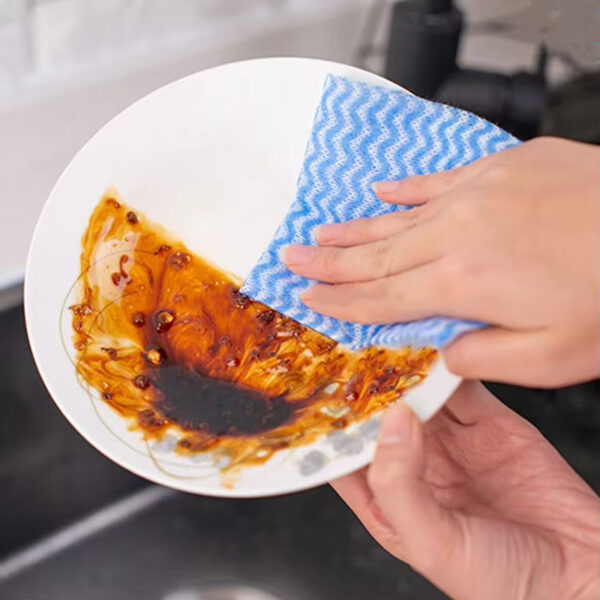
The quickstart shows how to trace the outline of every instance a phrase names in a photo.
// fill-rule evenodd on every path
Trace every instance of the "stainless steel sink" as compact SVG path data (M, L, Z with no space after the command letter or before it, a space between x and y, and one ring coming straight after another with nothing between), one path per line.
M329 487L278 498L251 500L226 500L198 497L151 485L111 463L87 444L58 412L41 383L27 345L20 305L0 312L0 397L3 407L0 430L0 597L4 600L274 600L343 600L403 598L436 599L446 597L405 565L395 560L376 544ZM541 429L594 488L600 489L600 405L597 383L551 393L497 386L493 389Z

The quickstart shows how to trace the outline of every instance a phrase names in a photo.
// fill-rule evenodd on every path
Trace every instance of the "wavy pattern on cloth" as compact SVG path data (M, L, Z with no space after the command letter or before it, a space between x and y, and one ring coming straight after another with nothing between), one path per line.
M298 298L313 282L290 272L279 259L279 249L286 244L316 244L312 231L319 225L381 215L406 208L380 203L369 186L374 182L428 174L466 165L475 160L518 144L518 140L494 125L468 112L419 98L402 91L369 85L338 76L328 75L298 180L297 197L275 235L242 287L242 293L353 349L375 345L389 348L430 346L441 348L461 334L484 324L441 317L388 325L364 325L340 321L311 311Z

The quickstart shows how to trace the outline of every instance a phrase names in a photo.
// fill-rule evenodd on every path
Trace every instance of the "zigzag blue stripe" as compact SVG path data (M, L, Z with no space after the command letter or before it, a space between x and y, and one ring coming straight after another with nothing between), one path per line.
M333 118L336 113L328 114L326 104L323 110L327 123L320 135L315 136L318 140L323 139L323 145L329 151L320 153L317 160L313 161L309 175L309 179L312 183L312 187L307 192L305 199L310 209L294 221L298 242L308 243L305 234L307 221L311 219L316 222L327 222L328 217L324 212L326 208L326 204L319 201L319 196L326 192L319 192L316 182L322 181L324 186L326 179L325 175L327 168L335 166L335 153L331 152L336 143L336 138L346 125L341 118ZM343 93L337 95L336 102L342 107L351 93L350 89L344 90L344 86L340 86L339 91Z
M345 159L341 165L339 171L340 180L338 183L341 194L346 197L346 202L339 202L340 197L333 207L335 214L335 220L339 222L343 221L345 216L353 214L353 207L359 200L361 190L355 185L361 182L356 181L356 177L352 177L352 173L357 167L357 161L353 159L353 153L348 152ZM359 110L365 105L360 105L361 97L358 97L356 102L352 109L356 110L356 114L352 116L353 127L343 139L349 146L353 139L359 139L363 137L366 142L368 137L362 126L363 119L360 118ZM362 152L358 153L366 163L366 158ZM373 108L377 108L376 104Z
M441 143L440 153L437 160L430 166L430 172L434 173L446 169L450 148L450 142L449 138L450 130L457 123L451 112L445 109L445 106L442 115L443 113L443 124L440 128L437 135Z
M387 108L387 114L384 118L382 138L379 144L374 145L376 152L376 159L373 159L374 167L377 171L374 175L376 179L381 180L385 179L388 174L392 175L397 177L396 167L388 157L388 155L395 144L395 140L398 133L395 127L395 122L396 114L391 108ZM386 106L393 105L390 98L388 96Z
M361 215L361 207L366 201L367 187L370 182L369 174L373 169L369 156L368 151L371 141L365 134L357 150L358 155L363 159L362 167L355 171L349 184L354 192L354 201L351 200L352 196L347 192L348 201L338 203L338 208L343 204L345 209L346 219ZM381 97L381 99L375 103L364 117L370 122L377 122L377 115L385 106L385 98ZM354 163L360 165L360 161L353 160Z
M361 122L358 116L358 109L368 96L368 89L361 88L358 94L348 93L343 99L341 106L341 113L351 124L352 129L345 136L340 136L342 141L347 141L361 132ZM340 182L336 180L328 180L329 173L336 165L340 170L339 157L333 153L322 163L319 174L328 184L314 199L316 207L329 208L330 206L335 210L335 203L324 202L328 195L328 191L332 188L339 188ZM331 220L324 210L319 210L316 214L299 225L303 231L301 237L305 240L310 237L310 232L318 225ZM342 119L338 119L338 127L329 131L327 141L331 148L335 146L335 137L338 132L346 128ZM346 152L344 147L341 152Z
M443 347L457 336L485 325L480 323L437 317L414 322L388 325L363 325L339 321L313 312L300 301L299 295L314 283L291 273L279 260L279 250L286 243L314 244L313 231L316 225L383 214L405 208L378 202L369 186L373 181L403 178L417 173L426 174L464 165L484 156L515 145L518 141L495 126L461 110L429 102L398 91L368 85L337 76L327 76L298 182L297 199L242 288L247 295L352 348L374 345L396 348L407 345Z
M426 166L426 173L434 173L441 170L439 166L448 152L449 145L445 136L449 127L454 121L449 113L445 110L441 110L439 119L438 121L439 125L433 135L434 139L438 144L438 153L432 154L431 159Z
M418 116L420 111L415 107L406 112L402 117L401 124L405 138L404 142L399 144L395 151L393 160L395 161L398 167L398 173L395 177L395 179L402 179L411 175L411 173L406 162L406 153L414 143L416 133L413 128L413 117ZM415 106L411 101L407 106Z
M325 83L322 100L316 115L313 127L313 133L307 145L306 156L304 165L299 175L298 182L303 181L303 185L298 187L297 197L302 198L306 193L309 188L309 176L311 172L312 165L323 153L323 149L320 145L320 137L314 133L321 130L324 125L326 117L324 107L328 99L335 91L335 86L332 85L332 80L328 78Z

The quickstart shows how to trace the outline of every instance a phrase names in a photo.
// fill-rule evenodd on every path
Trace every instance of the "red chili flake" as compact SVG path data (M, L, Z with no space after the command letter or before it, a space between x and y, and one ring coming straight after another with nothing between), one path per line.
M189 254L177 251L168 259L168 263L172 266L178 271L191 261L191 257Z
M123 278L128 279L129 277L127 273L124 269L124 265L129 261L129 259L127 255L122 255L120 258L119 263L119 267L120 273Z
M153 428L162 427L165 422L151 409L146 409L139 412L138 415L139 422L142 427L149 428Z
M236 308L243 310L247 308L251 302L251 301L247 296L243 294L238 290L233 290L232 295Z
M138 388L143 390L148 388L150 385L150 380L148 376L144 374L139 374L141 375L136 376L133 381L134 386Z
M111 359L115 359L117 357L117 353L116 349L108 347L101 347L101 351L103 351L107 353Z
M145 356L146 360L156 367L163 363L166 359L166 354L164 350L160 347L156 345L152 345L147 348Z
M232 343L230 339L226 336L223 336L219 338L218 343L220 345L230 348L232 347Z
M127 221L131 224L137 224L139 221L138 216L133 211L129 211L126 215L126 217Z
M283 449L289 447L290 443L289 441L281 440L282 441L265 442L267 443L270 450L275 451L281 449Z
M69 308L75 315L80 316L85 316L93 312L89 305L84 303L85 304L77 304L69 306Z
M161 254L170 250L171 250L171 246L164 244L160 245L154 252L155 255Z
M112 394L108 392L104 392L103 394L102 392L102 398L105 400L110 400L112 398Z
M153 322L155 330L159 333L163 333L169 330L172 326L175 320L175 316L173 312L169 310L165 309L161 309L153 315Z
M145 316L144 314L140 312L136 312L133 316L132 318L132 322L136 327L140 328L144 326L146 321L145 320Z
M121 281L122 277L121 273L115 272L111 274L111 279L113 283L115 286L119 286Z
M263 324L265 325L269 325L275 318L275 312L272 310L267 310L262 312L257 315L257 319Z

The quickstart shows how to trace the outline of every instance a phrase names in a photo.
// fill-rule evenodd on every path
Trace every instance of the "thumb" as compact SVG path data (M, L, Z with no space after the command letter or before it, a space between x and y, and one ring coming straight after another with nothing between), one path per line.
M461 531L453 513L445 510L436 501L428 485L423 479L425 442L422 425L414 413L401 402L388 411L382 423L377 450L367 476L368 483L376 503L394 532L397 547L393 548L394 554L411 565L414 569L435 580L446 560L442 549L455 548L460 541Z

